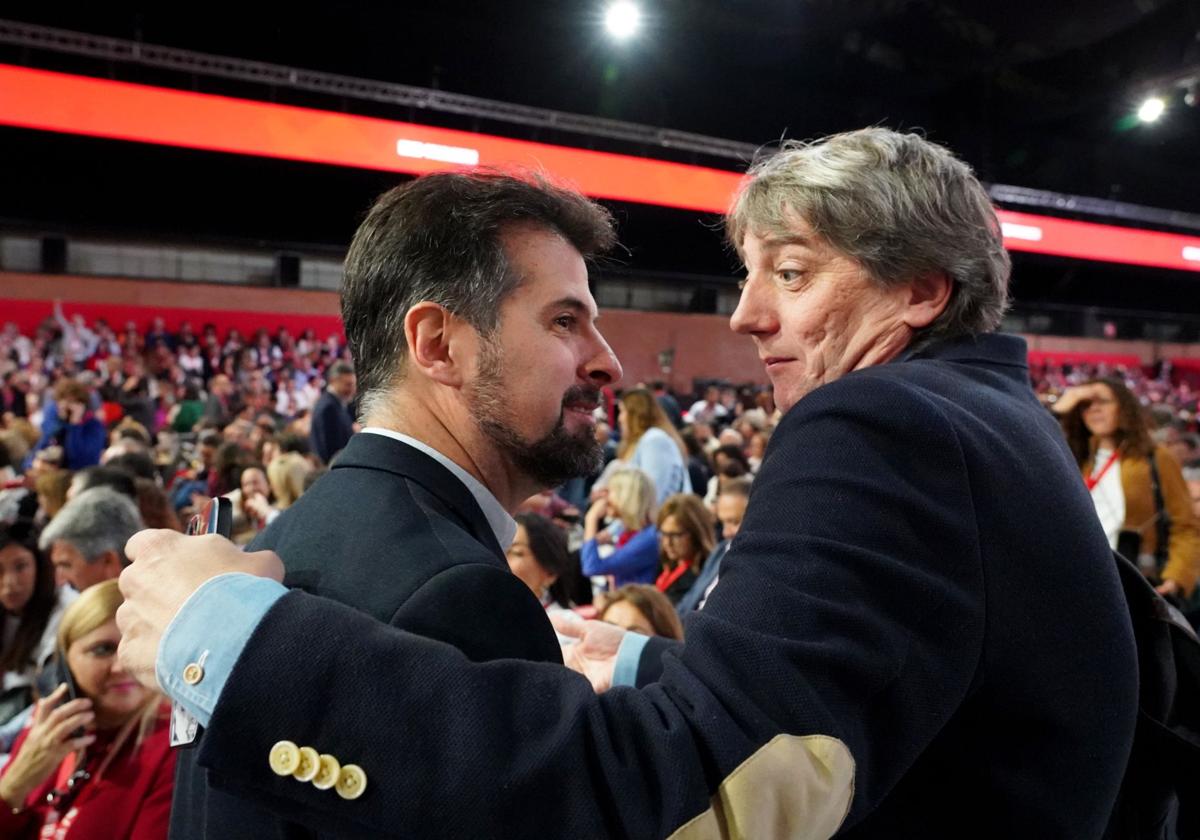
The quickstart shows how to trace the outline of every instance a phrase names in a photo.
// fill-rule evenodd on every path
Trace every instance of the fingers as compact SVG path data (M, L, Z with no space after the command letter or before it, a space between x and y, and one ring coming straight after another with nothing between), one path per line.
M558 633L576 638L582 638L584 633L586 623L572 613L566 612L552 612L547 614L553 626Z
M126 556L132 561L136 562L139 558L154 558L169 553L177 544L177 540L184 539L184 535L170 529L145 529L134 534L126 544L125 549Z
M31 725L35 725L46 716L59 704L66 693L67 687L66 683L60 683L52 692L39 700L35 703L31 718Z
M49 741L56 744L74 740L71 735L78 730L86 728L95 722L95 714L90 708L65 717L48 731Z

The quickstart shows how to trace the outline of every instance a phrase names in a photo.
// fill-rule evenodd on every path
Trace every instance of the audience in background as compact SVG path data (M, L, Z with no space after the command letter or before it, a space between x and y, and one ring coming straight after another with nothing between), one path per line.
M751 481L748 476L728 480L722 487L716 501L716 512L721 540L712 550L689 590L676 603L676 608L681 617L690 611L702 608L709 594L718 581L720 564L732 540L739 530L749 501Z
M7 722L32 704L34 680L37 672L54 653L54 640L62 610L75 596L74 591L56 588L53 568L45 553L38 548L36 528L28 520L11 524L0 524L0 670L3 676L0 685L0 725Z
M643 584L627 584L609 595L599 615L600 620L614 624L628 630L650 636L659 636L679 640L683 640L684 632L681 622L669 600L654 586Z
M652 481L656 490L656 505L675 493L692 491L687 465L688 454L684 442L653 395L645 389L627 391L621 398L618 419L621 434L616 463L644 471Z
M144 527L137 507L130 497L108 486L98 486L83 491L69 501L41 533L38 547L49 555L55 570L58 583L67 583L80 592L98 583L118 577L127 562L123 547L132 535Z
M57 634L57 646L66 656L57 666L68 670L80 696L72 701L62 684L36 705L29 727L18 736L11 757L0 776L0 836L14 840L33 840L40 837L101 838L108 840L146 840L167 837L176 752L168 745L169 705L123 671L116 654L121 637L114 618L122 600L116 580L94 585L65 610Z
M611 474L605 495L593 503L585 516L581 563L584 574L590 576L612 576L616 587L629 583L651 583L656 579L659 567L657 530L653 523L655 505L655 487L649 476L640 469L624 468ZM611 522L606 528L603 524L606 519Z
M1053 405L1089 489L1101 523L1113 548L1137 563L1163 594L1189 598L1200 575L1200 534L1180 465L1166 448L1154 443L1145 411L1131 390L1122 382L1112 378L1094 380L1068 389Z
M579 592L580 572L577 561L571 555L565 530L538 513L522 513L517 516L517 533L507 552L507 560L511 570L534 594L548 611L569 609L581 605L575 602ZM591 603L589 588L584 603Z
M675 605L692 587L714 547L714 525L712 516L699 497L689 493L680 493L667 498L659 510L656 524L660 543L660 568L654 585Z

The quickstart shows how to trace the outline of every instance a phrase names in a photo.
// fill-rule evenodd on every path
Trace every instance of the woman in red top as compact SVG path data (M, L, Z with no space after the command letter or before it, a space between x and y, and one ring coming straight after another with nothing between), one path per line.
M657 589L665 594L672 604L676 604L691 587L714 546L715 538L715 524L711 513L698 496L690 493L679 493L666 498L658 514L657 527L660 544L660 571L655 583Z
M0 837L24 840L43 837L58 840L159 840L166 838L173 783L175 757L168 743L169 709L159 695L142 687L120 665L115 654L121 637L114 618L122 599L115 579L88 588L65 612L58 630L59 647L78 691L78 699L69 699L65 683L37 704L30 726L16 739L11 760L0 776Z

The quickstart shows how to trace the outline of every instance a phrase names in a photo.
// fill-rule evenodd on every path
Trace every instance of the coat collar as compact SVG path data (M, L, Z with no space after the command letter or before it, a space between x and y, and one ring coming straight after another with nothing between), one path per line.
M458 515L469 532L501 559L505 559L505 554L492 527L476 499L463 482L433 458L402 442L384 435L359 433L352 436L347 445L334 460L331 469L352 468L382 470L415 481L436 496Z

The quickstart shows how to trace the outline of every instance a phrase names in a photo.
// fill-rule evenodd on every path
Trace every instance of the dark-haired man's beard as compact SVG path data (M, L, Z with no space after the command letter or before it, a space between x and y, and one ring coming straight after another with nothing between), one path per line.
M543 488L557 487L572 478L591 475L598 471L602 462L602 448L595 438L593 427L585 426L573 434L565 425L565 410L568 405L598 404L599 389L574 386L564 395L558 422L548 434L537 440L527 440L518 432L508 397L502 382L502 357L499 352L489 348L481 359L479 375L468 391L472 412L479 427L515 467Z

